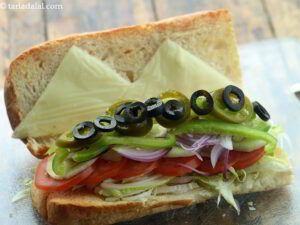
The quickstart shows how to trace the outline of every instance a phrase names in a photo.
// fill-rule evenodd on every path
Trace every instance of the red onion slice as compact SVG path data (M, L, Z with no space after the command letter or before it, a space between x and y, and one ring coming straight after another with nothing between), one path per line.
M227 135L225 136L221 136L220 139L220 145L224 147L225 149L232 150L233 148L232 137Z
M231 150L233 149L233 145L231 136L227 136L229 135L225 136L221 136L220 139L220 143L216 145L212 148L210 157L211 159L211 163L214 169L218 161L223 152L227 151L226 152L227 159L225 156L225 165L227 165L228 163L228 157L229 151L227 150ZM225 166L226 170L227 170L228 165L227 167Z
M128 158L136 161L145 162L150 162L155 161L163 157L169 150L167 149L158 149L154 150L154 149L149 150L133 148L134 147L122 146L116 146L112 148L114 149L113 150L117 151L118 153L126 158Z
M211 164L214 169L216 165L216 164L219 159L219 158L224 151L226 150L222 145L218 144L216 145L212 148L210 157L211 161Z
M220 138L218 138L218 136L213 135L209 135L191 134L186 134L178 136L177 137L177 144L182 148L187 151L198 152L204 147L211 145L219 144L220 142Z

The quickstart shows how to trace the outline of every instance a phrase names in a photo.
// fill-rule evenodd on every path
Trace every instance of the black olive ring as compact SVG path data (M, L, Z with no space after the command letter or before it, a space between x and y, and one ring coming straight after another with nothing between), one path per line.
M101 132L110 132L114 130L117 124L117 122L113 117L107 116L99 116L94 120L94 124L97 130Z
M75 139L78 140L86 140L91 138L95 136L96 136L97 132L93 122L87 121L86 121L78 124L74 127L72 132ZM88 132L80 132L86 129L88 129Z
M164 110L162 115L167 119L172 120L178 120L184 117L185 113L185 109L184 104L180 101L178 101L174 99L167 101L164 105Z
M254 111L262 120L267 121L270 119L270 114L268 112L259 102L256 101L252 103Z
M150 98L146 101L145 102L146 108L147 106L147 113L149 117L156 117L162 114L164 109L164 104L161 100L161 99L155 97L151 97L153 98Z
M128 122L125 119L124 114L123 116L124 111L128 106L129 104L130 106L131 102L126 102L128 103L124 103L117 107L115 113L114 117L118 124L125 124Z
M231 111L235 111L236 112L240 110L244 107L245 99L245 97L243 91L239 88L235 86L231 85L229 85L224 89L223 94L223 100L225 104ZM232 102L231 98L230 97L231 93L232 94L238 97L239 101L236 103Z
M141 102L134 102L130 104L126 106L126 107L124 110L124 117L125 121L127 124L140 123L146 120L147 118L147 109L145 104Z
M199 90L195 92L194 92L191 97L190 101L191 107L196 114L200 115L204 115L208 114L213 110L213 106L214 102L212 97L210 93L204 90ZM202 96L205 97L207 105L207 107L201 108L197 103L197 99Z

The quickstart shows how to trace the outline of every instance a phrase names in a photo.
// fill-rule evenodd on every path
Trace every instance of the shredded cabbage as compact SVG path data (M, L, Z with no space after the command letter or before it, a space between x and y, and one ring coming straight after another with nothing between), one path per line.
M30 187L32 184L33 180L28 178L26 179L24 179L22 183L25 187L24 189L18 192L13 196L12 201L14 203L19 201L30 197Z
M199 184L199 185L203 184L208 187L214 191L218 194L218 203L220 202L221 198L221 196L231 205L237 210L238 214L240 213L240 209L233 196L233 191L232 193L235 177L231 176L228 180L224 180L223 176L221 175L215 175L217 176L206 177L200 176L196 176L195 179Z
M142 179L128 183L117 183L114 181L108 182L104 182L100 185L102 189L99 193L100 194L107 197L115 197L122 198L136 194L138 194L150 189L152 189L158 186L160 186L169 182L174 177L169 177L158 175L154 175L152 176L147 176Z
M155 188L153 193L156 195L163 194L179 194L187 192L193 190L200 187L199 186L196 182L192 182L190 183L185 184L171 185L166 185L160 186L156 188Z
M218 198L217 202L219 203L222 197L231 205L237 210L238 214L240 213L240 209L238 204L235 200L233 196L233 191L238 190L246 189L247 190L253 188L253 184L258 185L260 184L254 182L259 178L261 183L265 185L273 186L275 176L271 174L277 173L275 174L283 173L291 171L290 165L287 158L280 158L266 155L253 165L243 170L236 170L232 168L229 168L230 174L226 181L221 174L215 176L207 177L196 175L194 176L194 180L203 186L210 190L214 191L218 194ZM279 153L276 154L280 155ZM277 150L276 151L281 151Z
M283 133L284 135L284 131L282 127L278 125L273 125L275 126L271 126L271 127L268 131L268 133L278 140ZM269 155L273 156L274 154L274 150L272 146L269 145L271 144L267 144L265 147L265 152Z

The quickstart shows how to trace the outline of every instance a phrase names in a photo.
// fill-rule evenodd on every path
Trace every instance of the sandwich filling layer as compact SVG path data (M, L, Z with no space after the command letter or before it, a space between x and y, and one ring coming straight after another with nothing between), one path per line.
M210 92L203 90L195 91L190 98L177 91L167 91L162 93L157 97L152 97L143 102L132 100L123 100L117 102L107 109L106 114L97 117L92 121L83 121L61 135L56 142L48 151L48 156L40 162L37 168L35 179L36 188L49 191L62 191L86 188L92 190L106 201L146 201L156 196L177 195L205 190L219 194L219 201L221 196L239 212L239 208L234 199L232 192L239 184L252 185L247 182L264 178L261 182L268 182L266 174L279 173L284 173L290 170L288 160L277 144L277 138L281 131L279 127L273 125L269 122L270 116L266 109L258 102L251 102L237 86L229 85L223 88Z

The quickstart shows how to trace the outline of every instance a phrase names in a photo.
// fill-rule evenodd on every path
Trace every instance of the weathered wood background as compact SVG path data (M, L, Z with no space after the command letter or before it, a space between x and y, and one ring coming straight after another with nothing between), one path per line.
M300 19L300 0L191 0L91 0L87 1L83 0L34 0L30 1L26 0L0 0L6 3L19 3L33 2L48 4L62 4L64 10L24 10L0 9L0 74L5 74L10 60L27 48L43 41L59 37L68 34L79 32L92 31L132 24L149 22L172 16L203 10L222 8L224 7L230 9L233 15L238 42L241 44L254 41L277 37L300 37L300 30L297 23ZM0 76L0 83L3 83L3 76Z

